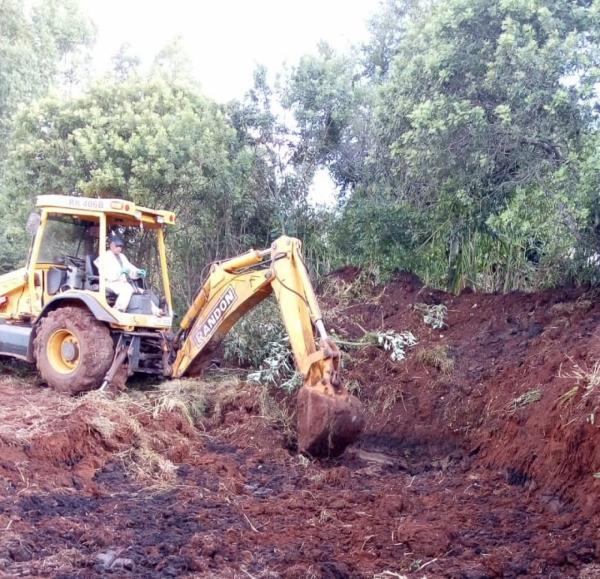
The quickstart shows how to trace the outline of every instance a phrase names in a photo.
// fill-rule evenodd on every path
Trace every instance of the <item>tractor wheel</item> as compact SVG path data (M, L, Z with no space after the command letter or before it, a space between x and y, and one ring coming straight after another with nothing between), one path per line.
M49 386L57 391L73 395L99 387L112 362L114 355L114 347L108 326L96 320L89 310L78 307L63 307L49 313L41 322L34 341L34 349L38 371Z

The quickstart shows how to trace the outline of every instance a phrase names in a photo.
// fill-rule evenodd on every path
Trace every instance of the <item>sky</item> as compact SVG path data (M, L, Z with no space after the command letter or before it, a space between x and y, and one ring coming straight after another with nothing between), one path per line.
M341 50L366 38L368 19L378 7L380 0L245 0L82 0L83 6L97 26L97 39L94 51L94 68L100 72L110 67L112 57L124 43L129 43L133 53L139 55L147 64L161 48L176 37L181 37L184 46L191 58L194 72L206 95L222 102L241 96L251 87L253 71L257 63L266 65L272 76L286 63L293 64L305 53L313 52L320 39Z
M81 0L82 5L96 25L96 40L93 57L93 70L99 74L111 68L111 60L122 45L129 43L131 52L141 58L143 64L149 64L162 47L179 36L191 60L194 74L204 94L220 102L242 97L252 85L252 75L257 64L266 65L271 83L284 66L296 63L302 55L316 51L317 43L323 40L336 49L342 50L367 39L367 21L378 8L380 0L106 0ZM327 171L319 170L310 188L309 201L316 205L333 206L336 201L336 188Z

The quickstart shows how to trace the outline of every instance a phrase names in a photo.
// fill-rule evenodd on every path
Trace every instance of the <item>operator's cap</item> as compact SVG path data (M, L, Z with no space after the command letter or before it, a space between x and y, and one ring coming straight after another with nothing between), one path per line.
M109 243L114 243L115 245L123 247L125 244L124 239L120 236L116 234L111 234L109 237Z

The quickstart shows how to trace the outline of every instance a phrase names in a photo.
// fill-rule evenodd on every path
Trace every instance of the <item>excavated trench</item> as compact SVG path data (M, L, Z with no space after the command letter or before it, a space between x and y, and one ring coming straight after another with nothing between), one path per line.
M144 405L148 392L135 392L112 407L92 397L68 404L38 385L32 375L17 377L13 366L5 367L0 381L0 575L61 577L113 575L139 577L593 577L600 576L599 490L600 452L597 413L600 389L592 379L600 345L600 311L595 293L581 289L554 290L539 294L481 295L470 293L452 296L422 288L416 280L402 275L386 287L361 287L361 298L350 299L358 272L342 271L322 291L329 325L343 341L358 342L366 331L412 331L419 343L407 349L404 362L391 361L389 353L373 345L347 350L344 374L367 408L367 428L361 441L339 458L314 462L296 455L285 410L292 400L264 401L259 387L243 385L223 390L220 402L194 427L177 405L163 405L160 414ZM445 327L436 330L423 321L424 306L446 305Z

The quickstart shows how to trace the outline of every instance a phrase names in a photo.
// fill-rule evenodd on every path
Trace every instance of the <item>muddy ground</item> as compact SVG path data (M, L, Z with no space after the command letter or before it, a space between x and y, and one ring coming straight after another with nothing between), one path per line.
M411 276L400 276L386 287L376 286L356 271L346 270L328 280L321 291L327 322L346 346L344 378L367 407L367 429L361 441L336 460L311 461L294 453L293 399L267 396L262 388L215 377L211 382L182 382L160 389L139 385L112 403L95 394L67 401L46 389L20 365L5 364L0 377L0 576L5 577L337 577L600 577L600 364L600 293L582 288L554 290L539 294L480 295L472 293L452 296L424 288ZM367 341L365 331L411 331L418 341L399 363L377 345L355 345ZM441 304L448 308L443 327L435 329L423 317Z

